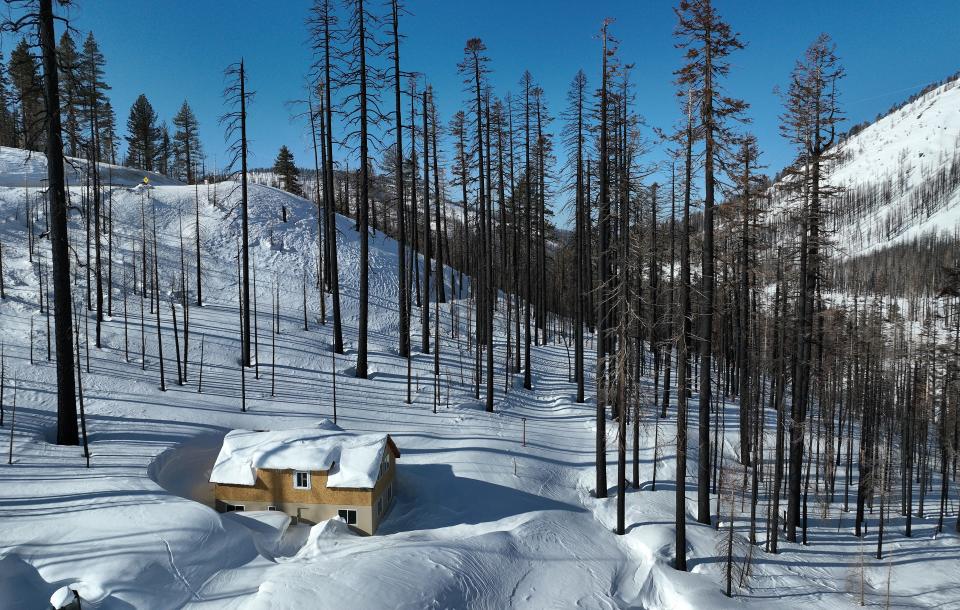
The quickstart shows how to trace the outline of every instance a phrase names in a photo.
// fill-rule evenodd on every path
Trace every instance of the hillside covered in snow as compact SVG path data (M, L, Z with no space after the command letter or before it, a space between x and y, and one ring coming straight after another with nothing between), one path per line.
M45 154L14 148L0 146L0 187L41 187L47 182L47 162ZM105 185L133 186L139 184L147 177L153 185L178 185L183 183L162 174L105 163L99 163L101 179ZM71 186L82 186L86 181L88 161L84 159L65 157L66 183Z
M956 238L960 229L960 76L955 76L938 85L931 87L915 98L840 140L826 177L826 183L838 191L829 204L828 226L832 233L832 241L841 257L855 257L900 242L931 234ZM774 209L801 205L795 195L790 203L783 201L780 189L775 189Z
M936 536L934 518L915 519L915 537L890 542L890 561L874 562L865 546L837 533L852 526L839 504L817 507L810 530L816 546L783 543L779 556L745 550L746 522L735 523L737 560L750 561L734 600L722 596L724 562L717 559L728 529L687 522L689 574L670 567L674 500L673 405L666 419L643 416L639 478L627 493L627 535L613 536L616 496L593 498L595 403L577 404L565 340L534 348L532 391L505 369L505 319L498 312L496 335L496 412L486 413L474 393L466 328L468 299L453 299L440 307L440 376L433 376L433 355L416 353L411 364L412 403L406 404L407 362L396 354L397 244L379 233L371 238L371 351L369 380L354 378L360 240L350 219L337 217L346 354L332 354L330 323L320 325L316 270L316 207L311 203L267 186L250 185L251 234L258 304L258 366L244 375L239 364L236 183L194 186L114 187L109 195L114 215L112 310L104 323L102 348L92 345L93 314L86 306L81 282L75 287L80 363L91 460L87 468L81 448L53 445L56 399L54 365L46 356L45 312L39 303L44 241L31 263L27 247L24 196L40 197L38 187L0 187L0 230L6 298L0 302L6 385L3 437L12 458L0 467L0 608L41 608L59 587L72 586L95 608L455 608L640 607L649 608L794 607L829 608L849 605L862 593L872 603L882 603L889 585L896 607L948 606L960 597L956 570L960 541L950 532ZM333 417L345 431L391 435L400 449L396 500L376 536L360 537L336 520L309 527L278 513L216 513L211 506L209 476L225 434L234 429L267 430L310 427ZM162 301L158 315L135 277L145 245L144 220L156 226ZM195 210L199 209L204 306L182 310L178 273L187 269L187 303L195 303L193 252ZM608 429L609 481L616 481L615 425ZM174 312L181 325L189 313L189 345L175 344ZM15 173L21 161L8 152L0 158L0 176ZM279 294L279 335L271 333L271 296ZM179 384L174 350L184 355L186 376ZM70 232L82 240L82 222L74 216ZM721 443L732 448L735 426L729 426ZM724 418L734 421L735 404L724 406ZM692 491L686 508L696 510ZM640 391L654 391L647 379Z

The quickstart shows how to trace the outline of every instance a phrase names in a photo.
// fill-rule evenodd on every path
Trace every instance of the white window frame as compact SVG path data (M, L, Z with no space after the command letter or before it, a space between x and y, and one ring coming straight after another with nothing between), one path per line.
M357 525L357 510L355 509L342 508L338 510L338 517L342 519L349 525ZM353 523L350 522L350 513L353 513ZM341 513L346 513L346 515L342 515Z
M293 485L294 489L305 490L311 490L311 477L309 471L294 471ZM304 486L299 485L299 481L300 475L305 475L306 479L306 485Z
M270 511L276 511L278 510L276 506L272 505L268 505L267 510Z

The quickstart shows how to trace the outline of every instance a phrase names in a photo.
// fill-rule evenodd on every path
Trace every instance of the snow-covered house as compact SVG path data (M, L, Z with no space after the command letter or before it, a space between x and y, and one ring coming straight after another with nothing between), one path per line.
M388 434L350 434L326 420L316 427L271 431L234 430L227 434L211 474L217 511L221 512L263 510L283 511L302 522L315 523L332 518L339 517L358 530L370 534L374 534L393 501L396 460L401 454Z

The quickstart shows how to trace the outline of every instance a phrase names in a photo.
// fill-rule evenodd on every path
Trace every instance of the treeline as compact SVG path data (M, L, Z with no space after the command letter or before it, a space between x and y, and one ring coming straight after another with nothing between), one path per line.
M900 110L933 91L945 85L952 86L957 86L957 81L960 80L960 71L959 71L939 81L931 83L925 86L916 93L901 101L893 105L887 110L876 115L873 121L863 121L852 126L841 136L841 140L845 140L853 137L870 125Z
M118 134L117 116L108 94L110 87L105 80L106 61L92 32L78 45L71 31L64 31L55 47L62 136L66 155L153 171L191 183L203 164L203 154L198 134L198 122L188 103L184 102L172 120L173 128L161 122L146 96L141 94L131 107L122 139ZM14 48L7 63L0 58L0 145L45 152L47 144L45 116L47 103L42 88L41 67L35 50L23 36ZM127 146L125 156L120 156L124 141Z
M835 292L851 295L858 287L866 293L883 295L901 300L903 315L910 320L924 320L930 299L942 298L957 290L957 274L960 267L960 235L955 227L951 233L933 232L909 239L905 239L862 255L842 258L832 263L829 278Z

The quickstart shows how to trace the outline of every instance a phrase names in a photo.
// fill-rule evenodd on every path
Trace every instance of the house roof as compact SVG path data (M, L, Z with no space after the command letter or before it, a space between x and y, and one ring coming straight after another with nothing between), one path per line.
M389 449L398 458L400 454L388 434L368 434L358 435L346 432L325 418L313 427L266 431L233 430L226 435L210 477L210 482L251 486L255 484L257 469L309 471L329 471L327 483L328 488L370 489L375 486L379 473L379 466L385 450Z

